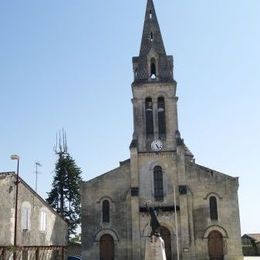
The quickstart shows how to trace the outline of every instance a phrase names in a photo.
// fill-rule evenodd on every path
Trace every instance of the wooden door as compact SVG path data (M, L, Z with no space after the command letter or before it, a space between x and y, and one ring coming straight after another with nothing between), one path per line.
M171 260L172 259L171 244L171 235L169 230L165 227L161 226L161 236L164 241L165 247L165 251L167 260Z
M210 260L222 260L224 259L223 248L223 237L221 233L217 231L213 231L209 234L208 239L208 246L209 256Z
M100 260L114 260L114 241L111 235L106 234L102 236L100 240Z

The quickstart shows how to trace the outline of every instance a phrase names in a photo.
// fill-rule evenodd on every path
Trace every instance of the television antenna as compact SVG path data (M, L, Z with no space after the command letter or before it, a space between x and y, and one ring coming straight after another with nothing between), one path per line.
M67 138L65 130L62 127L62 130L57 134L56 135L56 143L54 147L54 152L60 157L67 156L68 154Z

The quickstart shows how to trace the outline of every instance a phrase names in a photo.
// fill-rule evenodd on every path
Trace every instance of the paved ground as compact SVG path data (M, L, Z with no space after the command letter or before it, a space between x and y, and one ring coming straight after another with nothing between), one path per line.
M258 256L254 257L244 257L244 260L260 260L260 257Z

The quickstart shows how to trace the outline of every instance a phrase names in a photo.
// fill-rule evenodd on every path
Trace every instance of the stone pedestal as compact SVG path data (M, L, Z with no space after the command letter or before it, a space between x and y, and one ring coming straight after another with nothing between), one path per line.
M153 236L149 238L148 237L146 241L145 252L145 260L166 260L165 248L163 239L161 237Z

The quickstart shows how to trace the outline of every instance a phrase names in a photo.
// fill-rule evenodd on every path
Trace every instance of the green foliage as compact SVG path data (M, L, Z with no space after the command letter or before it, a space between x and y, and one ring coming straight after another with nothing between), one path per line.
M52 190L48 194L47 202L68 222L69 228L68 232L70 237L72 234L76 234L76 230L77 226L80 222L80 192L79 187L82 180L81 175L81 169L77 166L75 162L69 154L65 153L59 153L59 157L55 167L55 174L54 179L52 185Z

